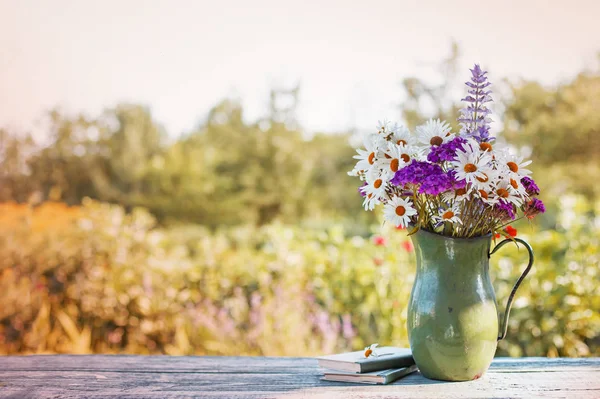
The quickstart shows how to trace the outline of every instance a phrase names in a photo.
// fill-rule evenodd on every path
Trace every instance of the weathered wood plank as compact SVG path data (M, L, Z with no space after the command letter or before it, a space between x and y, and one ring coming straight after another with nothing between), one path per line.
M238 373L253 372L276 373L318 373L317 361L312 358L270 357L166 356L110 355L35 355L33 356L16 356L0 357L0 370L24 370L53 371L64 370L82 371L147 372L151 371L172 372L197 372ZM540 358L495 358L489 371L500 370L507 372L511 370L521 371L526 370L532 371L537 370L548 371L567 370L573 367L586 367L591 369L600 370L600 358L558 358L554 359Z
M320 381L319 370L314 359L300 358L214 357L120 356L31 356L27 357L0 357L0 398L129 398L133 397L156 398L192 397L207 398L376 398L386 397L435 398L531 398L539 397L562 398L600 398L600 359L496 359L488 373L480 380L461 383L449 383L427 380L417 373L388 386L370 386Z
M365 386L353 384L325 383L316 378L282 374L273 374L266 377L259 374L249 374L234 376L224 374L206 375L190 373L133 373L129 375L122 373L102 373L70 372L63 374L52 374L41 372L26 373L7 373L0 377L0 381L18 381L17 386L5 382L0 397L17 397L24 393L33 394L37 397L108 397L112 396L169 397L186 396L239 398L266 397L321 397L326 398L345 397L379 397L383 395L392 395L396 397L429 398L500 397L527 398L540 396L549 397L585 397L598 398L600 393L597 373L560 372L560 376L548 373L531 373L515 374L491 373L480 380L462 383L444 383L427 380L417 374L389 386Z

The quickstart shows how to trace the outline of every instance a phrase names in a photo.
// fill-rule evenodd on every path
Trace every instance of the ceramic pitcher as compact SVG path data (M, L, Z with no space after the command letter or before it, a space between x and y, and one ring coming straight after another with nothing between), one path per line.
M408 331L410 344L415 361L424 376L433 379L451 381L461 381L477 379L487 370L495 354L497 342L505 337L510 309L516 290L533 265L533 253L529 244L518 238L502 240L490 253L491 235L474 238L452 238L421 230L412 236L417 259L417 272L411 295L408 313ZM492 254L510 241L521 244L528 250L529 264L511 291L501 324L495 296L489 273L489 259Z

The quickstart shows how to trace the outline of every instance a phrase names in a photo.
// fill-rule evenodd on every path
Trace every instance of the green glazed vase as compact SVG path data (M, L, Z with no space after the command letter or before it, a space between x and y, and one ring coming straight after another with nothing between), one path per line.
M495 354L498 341L505 337L511 304L516 291L533 264L533 253L530 246L519 238L502 240L490 253L491 235L473 238L452 238L420 230L412 236L417 259L417 271L408 309L408 335L413 356L420 371L426 378L449 381L465 381L480 378L489 367ZM525 246L529 254L529 264L511 292L502 323L499 323L498 308L489 273L489 257L498 249L511 241Z

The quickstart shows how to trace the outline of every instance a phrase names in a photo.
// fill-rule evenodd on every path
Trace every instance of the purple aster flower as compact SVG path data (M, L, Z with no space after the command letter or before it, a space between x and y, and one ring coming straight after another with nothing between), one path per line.
M485 89L492 84L487 81L487 71L483 71L477 63L471 71L471 81L465 83L468 87L468 95L461 100L469 104L461 110L461 114L457 121L461 123L461 135L473 137L480 142L486 142L492 139L489 134L491 120L488 115L492 112L485 104L492 101L491 90Z
M434 195L438 195L443 192L450 190L453 186L453 182L450 176L442 170L440 173L433 174L426 177L425 178L419 189L419 193L424 194Z
M536 198L534 198L525 204L524 209L524 213L527 218L532 219L537 215L541 213L544 213L546 209L542 201Z
M430 152L427 157L428 161L435 163L440 163L444 161L453 161L456 155L457 149L462 147L462 145L467 142L463 137L457 136L452 140L446 143L444 143L438 146L432 146Z
M540 191L539 187L537 185L534 180L528 177L522 177L521 182L526 191L528 195L533 196L539 195Z
M505 201L501 200L496 204L494 206L494 210L496 211L498 219L505 221L508 220L514 220L516 216L514 205L512 203Z
M358 188L358 191L361 196L364 197L366 196L366 194L363 189L365 189L363 188L369 184L365 182L364 183L364 184Z
M442 173L443 171L439 165L432 164L427 162L413 160L408 165L398 170L390 181L391 183L399 186L403 186L407 184L412 184L416 185L421 184L426 176L432 175L438 173L438 168Z
M455 177L451 172L447 173L438 165L427 162L413 160L411 163L396 172L394 177L391 181L391 183L399 186L403 186L407 184L419 185L418 192L422 194L437 195L445 191L452 189L456 184L461 184L456 181Z
M457 179L455 170L449 170L448 174L452 181L452 188L455 189L462 189L466 187L466 182L465 180Z

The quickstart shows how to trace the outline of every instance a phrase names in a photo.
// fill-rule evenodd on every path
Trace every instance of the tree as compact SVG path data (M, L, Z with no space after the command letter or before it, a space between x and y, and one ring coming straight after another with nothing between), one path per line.
M503 135L512 143L530 150L534 168L544 173L535 173L545 186L559 193L569 189L591 196L600 195L600 189L596 183L600 176L600 117L600 71L585 71L578 75L571 81L553 88L546 88L537 82L527 81L512 83L511 88L512 96L506 100L506 106Z

